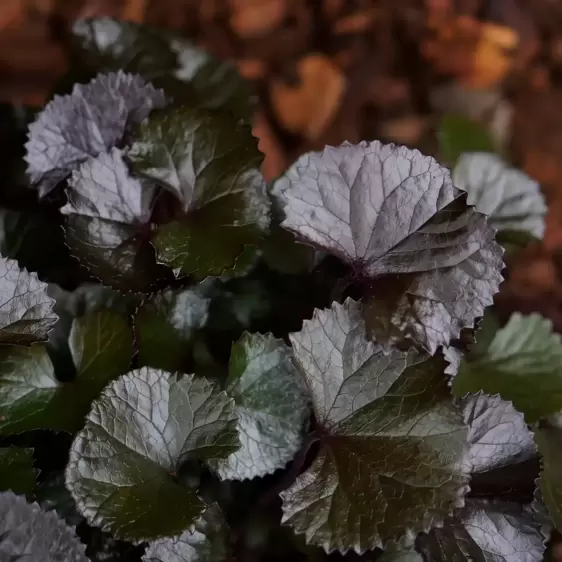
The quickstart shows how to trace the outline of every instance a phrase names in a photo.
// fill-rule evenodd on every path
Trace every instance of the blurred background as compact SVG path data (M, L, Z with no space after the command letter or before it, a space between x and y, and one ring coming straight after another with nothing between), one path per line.
M562 0L0 0L0 102L40 106L49 96L65 65L64 47L70 25L76 18L106 15L177 30L218 56L234 61L242 74L253 83L261 101L254 119L254 131L266 156L264 172L269 179L279 174L302 152L341 142L379 139L414 146L429 154L437 154L442 118L452 114L467 116L486 125L499 151L540 183L549 205L547 233L543 242L533 245L520 257L500 298L506 313L516 309L525 312L537 311L552 319L557 330L562 332Z

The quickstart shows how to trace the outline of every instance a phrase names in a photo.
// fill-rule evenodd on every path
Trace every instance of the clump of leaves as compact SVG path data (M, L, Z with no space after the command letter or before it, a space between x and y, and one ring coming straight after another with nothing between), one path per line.
M19 186L34 213L47 209L65 243L59 247L72 267L53 270L41 260L28 260L30 244L41 253L40 230L26 231L26 242L17 245L20 221L3 221L5 257L0 261L0 487L0 547L9 559L174 562L330 558L366 553L384 562L493 560L497 562L541 561L551 526L562 529L561 432L557 416L562 412L562 341L545 318L515 314L504 327L495 318L492 302L504 277L504 243L512 252L543 234L545 205L537 185L493 154L463 153L452 170L416 150L376 141L342 145L303 155L268 189L259 169L262 159L248 121L249 98L240 104L240 80L233 70L178 38L131 24L101 18L76 24L71 72L79 82L48 103L30 122L26 147L27 187ZM26 494L51 510L48 514L16 494ZM75 535L58 516L77 526Z

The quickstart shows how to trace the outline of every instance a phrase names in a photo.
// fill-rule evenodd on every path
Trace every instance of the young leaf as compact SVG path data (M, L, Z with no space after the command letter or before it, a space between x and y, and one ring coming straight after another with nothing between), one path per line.
M104 17L77 21L72 28L74 64L93 72L123 69L128 72L139 74L157 86L165 89L175 102L189 105L193 107L220 108L230 111L237 117L249 121L253 113L254 99L250 85L241 76L231 62L217 59L192 43L170 32L128 22Z
M150 230L149 224L155 190L154 186L130 176L119 149L114 148L108 153L101 153L98 157L89 159L73 172L68 184L68 202L60 211L67 216L66 234L67 242L75 256L97 277L104 283L120 290L147 291L157 282L159 273L155 260L153 248L149 242Z
M559 369L562 362L562 342L559 335L552 333L552 323L538 314L524 316L518 313L514 313L507 324L497 332L487 349L473 352L464 357L458 372L452 383L453 392L458 396L462 396L468 392L477 392L481 390L488 394L499 394L503 399L512 401L516 409L524 413L527 421L532 422L542 417L562 410L562 374Z
M88 84L77 84L69 96L56 96L43 110L38 117L29 127L29 140L26 145L27 152L28 174L32 183L37 185L41 196L46 195L83 162L90 157L94 157L121 143L129 127L144 120L153 109L164 107L166 100L163 92L146 83L141 77L118 72L97 77Z
M45 345L38 344L27 347L13 346L0 346L0 408L2 415L0 422L0 434L18 433L35 429L51 429L75 431L81 427L91 402L101 391L107 383L129 369L133 351L133 341L132 330L118 314L104 310L75 320L69 336L69 348L76 370L76 377L72 382L62 383L57 378Z
M545 548L545 538L541 531L541 524L534 517L530 508L507 502L492 502L470 499L460 515L453 519L448 519L444 527L433 529L429 535L421 535L418 541L418 547L424 555L425 559L434 562L470 562L474 561L515 562L542 562Z
M85 552L85 546L81 543L73 530L53 512L43 512L36 503L28 504L23 496L18 496L11 492L0 492L0 559L4 561L12 560L14 561L23 560L47 562L88 562Z
M432 158L402 146L384 145L377 141L353 146L348 143L303 155L274 186L274 194L283 201L286 218L281 224L302 241L335 255L351 265L357 278L367 289L364 312L367 328L379 344L386 345L407 337L433 354L438 347L459 336L461 328L472 327L474 321L491 302L502 278L502 250L494 239L495 232L487 223L485 217L466 205L466 195L452 184L449 172Z
M52 310L55 301L48 296L46 291L47 285L39 280L35 274L19 268L17 261L0 257L0 344L29 344L34 342L46 340L49 332L57 321L57 317Z
M268 228L270 206L260 168L263 156L257 148L257 142L248 126L241 124L228 114L198 109L181 108L166 111L152 117L140 127L128 155L135 171L162 186L176 197L182 211L178 219L160 226L154 240L161 261L184 274L202 278L212 275L219 275L226 269L232 268L245 246L257 243Z
M176 537L160 539L150 543L143 558L143 562L222 562L227 559L227 549L228 527L218 505L214 504L207 508L192 527Z
M293 362L291 349L281 340L276 339L270 334L250 334L246 332L232 347L226 391L235 399L241 448L224 459L218 460L212 465L222 479L246 479L269 474L285 466L299 450L302 444L305 422L309 416L308 399L303 387L297 367Z
M561 428L551 427L546 427L535 430L535 439L539 452L542 456L542 469L539 481L539 488L542 498L555 527L559 530L562 529L562 434Z
M190 341L195 331L203 327L207 323L210 300L208 293L209 283L204 282L194 288L188 288L175 291L171 290L158 294L141 305L135 317L135 329L139 347L139 360L141 365L172 371L181 370L190 348Z
M486 152L493 152L495 147L493 140L486 128L470 118L457 114L450 114L444 116L441 120L437 134L439 144L440 152L444 160L452 166L456 163L463 153L479 151Z
M144 367L121 377L106 387L100 398L93 403L85 425L73 442L66 471L66 483L76 501L79 512L94 526L98 526L122 539L137 542L178 535L192 525L206 506L194 491L177 483L174 476L185 461L208 460L227 456L239 446L233 400L205 379L176 375Z
M304 321L302 331L290 336L296 358L303 372L312 400L321 446L318 456L310 468L283 494L283 522L290 524L296 532L305 534L307 542L322 546L328 551L353 549L360 553L402 539L409 541L418 533L440 523L456 507L462 506L467 487L468 472L462 461L467 453L466 427L453 404L443 371L447 364L441 356L430 357L412 349L406 353L393 348L388 354L377 344L365 338L365 326L357 304L348 299L342 306L336 303L329 309L315 312L313 319Z
M546 204L538 183L519 170L511 168L497 155L477 152L477 153L462 154L453 172L453 183L468 192L468 204L475 206L476 210L489 216L489 223L500 231L524 231L536 238L542 239L545 227Z
M29 493L34 489L37 475L39 471L33 468L33 450L14 447L0 448L0 491L11 490L17 494L24 494Z

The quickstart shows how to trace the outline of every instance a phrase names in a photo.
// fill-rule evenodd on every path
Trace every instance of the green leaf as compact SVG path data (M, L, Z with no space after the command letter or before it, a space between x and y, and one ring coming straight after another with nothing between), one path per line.
M535 518L530 508L518 504L503 502L492 503L485 500L468 499L466 506L457 518L447 520L443 528L433 529L429 535L419 536L418 545L426 560L433 562L542 562L545 548L545 537L541 531L541 524Z
M144 303L139 309L135 318L135 327L139 348L139 360L141 366L148 366L170 371L181 371L186 359L189 355L191 340L195 332L203 327L207 321L210 302L209 294L209 283L205 282L196 287L160 293Z
M0 491L12 490L15 494L25 494L29 493L34 489L37 475L39 471L33 468L33 450L13 447L7 448L0 448Z
M55 301L48 296L46 291L47 285L41 282L35 274L19 268L17 261L0 257L0 344L29 344L34 342L46 340L49 332L57 321L57 317L52 310Z
M412 548L392 545L386 548L375 560L377 562L424 562L422 556Z
M100 71L123 70L140 75L165 91L178 103L207 108L222 108L247 121L251 119L255 99L250 86L241 76L231 62L220 60L183 38L170 32L132 23L103 17L92 19L78 20L73 27L73 65L94 74Z
M542 457L542 469L538 483L542 498L555 527L559 530L562 529L562 429L555 427L546 427L535 430L535 439L539 452Z
M417 534L439 524L457 507L462 506L468 480L468 472L462 461L467 453L467 430L453 403L443 371L447 362L439 355L431 357L412 349L406 353L393 348L388 354L381 346L367 339L359 305L348 299L343 305L334 304L331 309L316 310L312 320L304 320L302 332L290 335L296 359L304 375L312 400L321 448L313 463L283 495L283 522L290 524L297 533L304 533L308 542L324 547L326 551L352 549L359 553L376 547L383 548L388 542L411 541Z
M488 225L485 217L466 204L467 194L453 185L449 171L434 159L406 147L374 141L352 145L347 142L338 147L327 146L323 152L311 152L300 157L274 185L273 193L284 205L285 220L280 225L293 232L300 241L327 252L343 261L351 268L354 287L361 294L367 328L374 340L387 347L409 340L432 354L458 336L463 328L472 328L475 321L492 302L502 280L503 250L495 241L495 230Z
M60 211L67 216L66 227L66 240L73 254L95 276L103 283L119 290L126 291L149 292L161 279L164 274L156 264L154 250L149 240L151 231L150 220L156 189L151 183L131 177L119 149L114 148L109 152L89 159L74 171L68 183L68 202Z
M57 378L45 345L38 344L27 347L11 346L0 346L0 408L2 412L0 423L0 434L9 434L38 429L51 429L75 431L81 427L91 402L101 391L107 383L128 370L133 355L133 337L131 328L118 314L105 310L74 320L69 338L69 349L76 371L76 379L62 384Z
M524 316L518 313L514 313L507 324L497 332L487 349L468 354L461 363L458 373L452 383L453 392L458 396L462 396L468 392L477 392L481 390L488 394L498 394L505 400L512 401L516 409L524 413L528 422L533 422L542 417L562 410L562 373L559 368L562 363L562 342L560 336L552 332L552 323L538 314Z
M43 510L48 511L53 510L70 525L76 526L84 520L77 512L75 503L65 485L64 472L58 470L48 474L38 485L35 491L35 498Z
M468 152L494 152L495 149L493 139L485 127L468 117L456 114L450 114L444 116L441 120L437 134L441 156L449 164L455 164L462 154Z
M89 562L85 554L85 546L80 541L73 530L53 512L44 512L36 503L28 504L23 496L18 496L10 492L1 492L0 497L0 559L4 561L17 561L22 560L48 562Z
M193 524L206 506L194 491L177 483L175 476L185 461L208 460L227 456L239 446L233 400L205 379L176 375L144 367L121 377L106 387L99 399L94 402L85 425L73 442L66 471L66 483L77 503L77 508L90 524L112 533L118 538L138 542L181 534Z
M270 206L260 168L263 156L257 148L257 140L252 135L249 127L238 122L228 114L197 109L182 108L169 110L156 115L141 125L128 155L135 172L159 184L175 196L180 212L176 219L159 227L154 239L160 261L186 275L192 275L200 279L212 275L219 275L226 269L232 268L245 246L257 244L268 228Z
M302 446L306 420L309 416L308 399L297 368L293 361L291 349L281 340L276 339L270 334L250 334L246 332L232 347L227 384L227 393L235 399L241 448L226 458L212 464L221 479L235 479L240 480L263 476L283 467L290 461Z
M519 231L535 239L542 239L545 229L546 204L538 183L519 170L511 168L497 155L478 152L461 156L453 172L453 183L468 192L468 205L474 205L477 211L488 215L490 224L500 232L515 233ZM517 241L520 243L526 240L520 236ZM513 242L515 237L512 233L510 238Z
M224 562L227 558L228 554L227 550L228 526L217 504L215 504L208 507L192 527L176 537L160 539L150 543L143 558L143 562Z

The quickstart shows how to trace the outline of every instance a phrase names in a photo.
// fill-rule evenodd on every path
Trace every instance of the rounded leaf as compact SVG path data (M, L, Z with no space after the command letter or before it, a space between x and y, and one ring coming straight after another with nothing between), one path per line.
M519 170L511 168L497 155L492 153L478 152L462 154L453 172L453 183L468 192L468 204L475 206L476 210L487 215L490 224L500 231L525 231L539 239L543 237L545 229L546 204L538 183Z
M560 335L552 332L552 323L538 314L524 315L514 313L506 325L498 331L488 345L480 347L464 357L460 364L459 370L452 383L453 392L458 396L462 396L469 392L477 392L481 390L489 394L499 394L503 399L511 401L518 410L524 413L528 422L533 422L544 416L559 412L562 408L562 372L560 368L562 361L562 341Z
M356 279L366 288L364 314L367 328L378 343L384 345L408 338L432 353L459 336L461 328L470 327L492 301L502 279L502 249L495 241L495 230L488 225L485 217L466 204L466 194L453 185L449 171L432 158L405 147L373 141L352 145L348 143L303 155L274 186L273 192L284 206L285 219L281 225L294 233L297 239L334 255L351 265Z
M46 340L49 332L58 319L57 315L52 311L55 301L47 295L47 284L40 281L36 274L20 269L16 261L0 257L0 343L8 344L29 344L34 342Z
M276 339L270 334L265 335L244 333L232 347L227 384L227 393L235 399L241 448L227 457L216 461L213 466L222 479L246 479L269 474L285 466L291 461L302 445L306 421L310 415L307 396L290 348L281 340Z
M476 560L484 562L542 562L545 549L545 538L541 530L541 524L534 516L530 508L518 504L503 502L490 502L470 499L458 517L448 520L442 528L433 529L429 535L419 537L419 547L426 560L433 562L472 562Z
M304 533L308 542L321 546L327 551L352 549L359 553L376 547L383 548L390 542L412 542L417 534L441 523L455 508L463 505L469 472L463 461L467 453L467 430L452 400L444 371L447 362L439 355L432 357L412 349L406 352L393 349L389 353L365 337L365 326L357 304L348 299L343 305L334 304L331 309L316 310L312 320L305 320L301 332L290 335L296 359L302 371L311 396L321 445L318 457L290 488L283 492L283 520L299 533Z
M29 140L26 145L26 160L28 164L28 174L32 183L37 185L41 196L46 195L84 161L90 157L94 157L121 143L128 127L145 119L153 109L164 107L166 100L163 92L146 83L141 77L120 72L100 75L87 84L76 84L71 94L66 96L55 96L53 100L46 105L37 118L29 127Z
M85 425L73 442L66 471L66 484L76 501L78 510L90 523L112 533L118 538L138 542L177 535L189 528L205 508L204 503L192 490L177 483L175 475L186 460L206 460L227 456L239 446L236 430L236 416L232 400L206 379L183 376L145 367L128 373L107 386L88 414Z
M25 560L31 562L88 562L85 552L85 546L80 542L73 529L57 516L55 512L44 512L36 503L28 504L23 496L18 496L11 492L1 492L0 497L0 560Z
M135 172L157 183L172 193L178 201L180 210L176 219L159 227L154 239L160 261L184 274L202 278L212 275L219 275L226 269L231 269L246 246L256 244L268 229L270 206L260 168L263 157L249 128L226 113L189 108L168 110L152 117L140 126L128 156Z
M147 182L132 178L118 148L114 148L110 151L89 159L73 172L68 184L68 202L60 211L67 216L66 227L66 240L72 252L89 271L105 284L124 291L148 292L159 280L162 274L156 263L154 249L150 243L150 217L156 188Z

